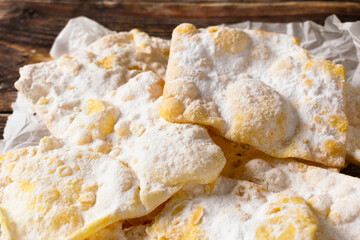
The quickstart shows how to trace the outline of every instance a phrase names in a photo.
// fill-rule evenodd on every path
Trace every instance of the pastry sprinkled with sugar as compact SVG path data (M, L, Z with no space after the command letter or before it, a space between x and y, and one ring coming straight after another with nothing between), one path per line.
M297 157L335 167L343 167L344 163L348 127L343 90L345 79L345 71L343 67L326 60L313 56L299 46L296 38L285 35L255 30L243 30L217 26L204 29L196 29L192 24L181 24L173 31L170 55L166 76L164 95L160 115L168 121L182 123L193 123L211 126L227 138L236 142L249 144L275 157Z

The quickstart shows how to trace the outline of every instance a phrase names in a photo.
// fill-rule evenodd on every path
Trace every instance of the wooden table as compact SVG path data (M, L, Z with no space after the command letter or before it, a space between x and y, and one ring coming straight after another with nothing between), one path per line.
M16 98L16 91L13 85L19 76L18 71L21 66L50 59L48 53L55 38L70 18L78 16L86 16L97 21L110 29L119 31L139 28L154 36L169 38L174 27L183 22L190 22L200 27L224 23L234 23L248 20L274 22L286 22L311 20L322 24L328 15L335 14L343 21L353 21L360 20L360 1L318 1L246 0L241 1L201 0L195 1L191 0L179 1L166 0L150 1L145 0L139 1L126 0L122 1L74 0L61 1L57 0L31 0L27 1L7 0L0 0L0 140L2 137L7 118L12 111L11 104ZM356 172L360 176L359 168L350 167L350 173Z

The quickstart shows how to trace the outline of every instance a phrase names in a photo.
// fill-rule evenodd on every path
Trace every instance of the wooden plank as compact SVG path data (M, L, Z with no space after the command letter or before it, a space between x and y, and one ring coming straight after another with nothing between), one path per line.
M9 89L4 89L7 91L0 91L0 107L1 111L0 113L8 112L12 112L11 103L15 101L16 99L17 93L15 90L11 91L7 90Z
M8 112L12 111L11 107L11 103L16 100L17 91L14 87L14 83L19 77L19 68L24 65L49 60L50 58L48 53L50 49L46 48L29 46L18 44L12 44L4 41L0 41L0 103L0 112Z
M10 114L6 114L0 113L0 139L4 139L3 138L4 129L6 124L7 119Z
M11 2L0 3L0 15L2 19L0 24L1 40L24 43L31 45L51 46L53 40L56 35L71 17L85 15L97 21L114 30L128 30L135 27L147 31L151 34L162 37L170 37L171 31L176 25L182 22L191 22L201 27L214 24L227 23L233 23L246 20L281 22L312 20L323 22L326 16L337 13L342 20L353 20L359 18L360 10L360 4L348 2L302 2L250 3L203 3L199 4L191 3L170 3L126 2L103 1L98 3L86 4L72 3L62 4Z
M40 3L38 2L44 3L48 3L79 4L79 3L83 4L96 3L96 4L107 3L111 4L118 3L143 3L141 2L158 4L161 3L177 3L175 4L188 3L200 4L203 3L225 3L223 2L232 3L265 3L284 2L288 2L288 0L225 0L169 0L114 0L58 0L4 0L0 0L0 2L13 2ZM292 0L295 2L314 2L314 0ZM317 0L324 2L341 2L338 0ZM346 2L357 2L360 0L347 0Z

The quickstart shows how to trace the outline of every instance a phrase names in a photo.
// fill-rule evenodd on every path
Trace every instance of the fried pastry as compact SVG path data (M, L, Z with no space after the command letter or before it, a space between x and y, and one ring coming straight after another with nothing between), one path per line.
M153 210L147 208L141 203L139 181L133 171L123 163L106 155L93 152L83 147L66 146L61 140L53 137L45 137L40 142L39 146L26 148L7 153L0 158L0 210L2 239L12 240L45 239L83 239L112 223L119 220L142 216Z
M194 125L169 123L158 116L164 82L160 77L164 72L166 65L168 41L150 37L140 31L131 31L107 36L91 45L86 50L78 52L69 58L65 57L55 61L27 66L21 70L21 77L15 86L24 94L55 136L71 144L86 146L97 152L107 154L127 164L136 174L140 182L140 197L143 204L150 209L158 206L181 188L183 184L193 181L204 184L215 181L225 163L225 159L219 147L214 144L206 131L203 127ZM135 65L140 67L130 68Z
M342 174L338 173L336 169L327 169L302 163L292 159L277 159L250 147L238 144L215 136L215 141L224 151L227 158L227 163L222 173L225 176L241 180L246 180L260 185L272 192L281 192L285 190L290 190L296 193L307 202L305 203L310 206L318 221L318 229L315 235L315 239L323 240L334 239L360 239L358 232L360 224L360 203L358 200L360 196L360 179Z
M67 140L74 144L83 145L93 149L97 152L103 152L127 164L136 174L140 182L140 195L142 203L151 209L161 204L186 183L194 181L202 184L206 184L215 181L225 163L225 158L220 148L213 143L205 128L195 125L170 123L159 117L158 113L160 107L164 81L152 72L144 72L131 79L115 91L101 99L90 99L82 107L81 111L70 125Z
M163 100L159 115L168 121L182 123L194 123L209 126L228 139L240 143L245 143L259 149L272 156L284 158L289 157L296 157L334 167L343 167L344 163L348 127L343 90L345 79L344 67L314 56L300 47L297 39L291 36L255 30L242 30L218 26L200 29L190 24L180 24L173 32Z
M145 33L138 30L133 30L129 32L122 32L105 36L87 47L85 50L78 51L71 56L62 56L59 60L24 66L20 70L20 77L15 86L27 99L33 108L39 115L50 131L54 136L63 137L67 132L68 127L81 110L81 106L90 99L100 99L109 93L125 83L131 78L144 71L153 71L161 77L164 77L168 59L169 49L169 41L154 37L150 37Z
M155 218L155 223L146 230L154 239L210 239L264 239L313 239L317 228L317 219L310 208L303 199L293 192L287 190L277 193L273 193L268 191L263 187L250 182L231 179L220 177L215 186L211 186L189 185L174 195L161 214Z
M22 67L16 88L23 93L54 136L43 138L39 146L10 152L0 158L0 214L3 239L168 239L357 239L360 220L360 180L338 173L345 163L345 153L354 163L359 163L360 95L358 90L345 83L345 71L342 66L314 56L300 47L297 39L285 35L260 31L234 29L220 26L197 30L192 24L182 24L173 31L168 69L169 41L152 37L138 30L108 35L71 56L63 56L59 60ZM210 129L211 137L204 126Z

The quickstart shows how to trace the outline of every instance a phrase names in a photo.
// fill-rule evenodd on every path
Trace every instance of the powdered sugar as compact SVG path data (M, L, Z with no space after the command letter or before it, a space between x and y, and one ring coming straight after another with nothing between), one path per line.
M344 162L347 124L343 94L343 85L345 78L343 67L313 56L299 46L297 40L290 36L259 31L234 29L223 27L212 27L197 30L192 24L182 24L175 29L173 35L163 103L160 115L169 121L182 122L190 122L212 126L228 139L249 144L271 155L281 157L296 157L318 162L331 166L342 166ZM249 96L241 94L248 80L261 81L263 85L254 86L250 89L255 96L250 102ZM194 93L178 92L175 89L182 85L191 85ZM248 125L254 125L262 134L256 135L251 127L247 131ZM252 116L245 106L257 113ZM265 88L269 89L265 95L261 95ZM282 99L282 101L274 100L275 95Z

